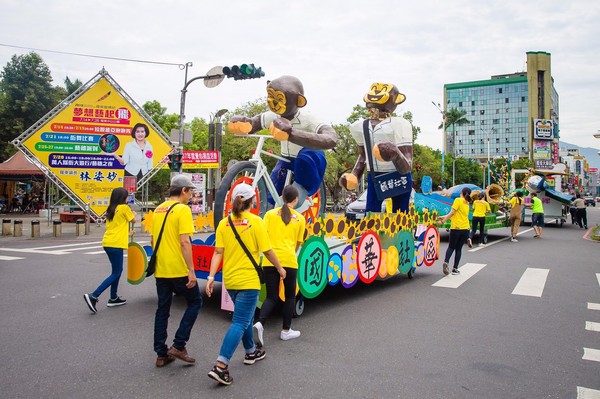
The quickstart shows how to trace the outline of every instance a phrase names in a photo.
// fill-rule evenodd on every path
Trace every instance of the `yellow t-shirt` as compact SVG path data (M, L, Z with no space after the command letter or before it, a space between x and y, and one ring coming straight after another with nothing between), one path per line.
M125 249L128 247L129 231L129 224L134 218L133 212L127 204L121 204L116 207L114 216L112 220L106 220L106 231L103 237L102 244L103 247L121 248Z
M491 213L491 209L489 203L484 200L475 200L473 204L473 217L484 217L487 213Z
M223 281L227 289L243 290L250 289L261 290L260 281L256 270L252 263L238 242L230 226L227 218L223 218L217 226L215 248L223 248ZM248 212L242 212L239 219L232 216L235 227L240 237L259 266L260 264L260 253L265 252L271 249L271 243L264 222L260 217Z
M189 270L182 254L180 236L184 234L192 236L194 232L194 225L190 207L183 204L175 206L170 212L165 225L157 255L155 277L162 278L171 278L184 277L188 276ZM167 212L168 208L179 201L168 200L159 205L154 212L152 227L153 244L156 245L157 240Z
M468 219L469 211L469 204L463 197L459 197L454 200L452 207L455 211L455 214L451 218L451 229L460 230L470 230L469 217Z
M296 247L298 242L303 242L305 227L305 219L300 213L291 208L292 217L288 225L285 225L281 217L281 208L277 208L267 212L264 218L264 221L273 246L273 250L282 266L298 269L296 253ZM274 266L266 257L263 262L263 266Z

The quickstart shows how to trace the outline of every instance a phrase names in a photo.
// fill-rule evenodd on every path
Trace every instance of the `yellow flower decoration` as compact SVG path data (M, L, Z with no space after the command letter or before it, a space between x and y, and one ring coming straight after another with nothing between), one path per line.
M153 211L151 210L144 216L144 220L141 223L144 229L144 232L149 233L153 232L152 231L153 217Z

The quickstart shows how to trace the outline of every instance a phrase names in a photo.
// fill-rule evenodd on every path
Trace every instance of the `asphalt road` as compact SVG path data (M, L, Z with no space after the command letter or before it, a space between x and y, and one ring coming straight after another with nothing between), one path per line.
M204 398L209 396L267 398L600 398L600 244L584 239L584 231L568 223L564 227L545 227L543 239L534 239L529 226L522 226L518 244L507 241L508 229L493 229L488 246L463 251L462 275L443 277L440 260L431 267L419 267L412 280L402 276L351 288L329 287L316 299L306 301L305 313L292 324L303 333L299 339L285 342L278 339L281 320L277 313L265 328L267 358L251 366L242 365L243 350L239 347L229 367L235 383L222 388L206 376L216 357L231 316L219 309L220 289L204 304L187 349L198 361L193 367L177 361L162 369L155 368L152 344L155 291L152 277L138 286L129 285L123 275L119 294L129 301L124 307L106 308L107 292L101 298L97 315L89 313L81 294L92 291L108 273L109 265L97 236L61 239L0 241L0 336L2 343L0 368L2 398ZM170 340L185 307L181 299L176 298L172 310ZM588 209L589 227L600 222L600 209ZM442 256L447 245L442 235Z

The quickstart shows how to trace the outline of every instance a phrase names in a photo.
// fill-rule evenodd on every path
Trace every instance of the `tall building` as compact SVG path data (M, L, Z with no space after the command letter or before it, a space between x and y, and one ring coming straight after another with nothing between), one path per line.
M484 80L444 84L444 113L454 108L464 112L469 124L447 126L445 133L445 151L452 155L484 161L493 157L529 158L533 160L536 169L552 169L552 165L559 162L558 145L559 120L558 97L551 74L551 54L544 52L527 52L527 71L493 76L488 80Z

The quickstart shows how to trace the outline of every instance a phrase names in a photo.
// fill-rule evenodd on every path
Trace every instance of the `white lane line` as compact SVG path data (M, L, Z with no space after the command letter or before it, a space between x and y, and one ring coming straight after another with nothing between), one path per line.
M23 253L41 254L58 255L62 255L69 254L69 252L61 251L60 250L54 251L49 251L32 249L28 249L6 248L0 248L0 251L16 252Z
M29 249L36 250L53 249L62 248L73 247L87 245L97 244L101 244L103 242L101 241L98 241L94 242L88 242L72 244L58 245L42 247L31 248Z
M593 310L600 310L600 303L589 303L588 301L587 307L588 309Z
M597 390L578 386L577 389L577 399L600 399L600 390Z
M83 254L90 255L104 254L106 252L103 250L101 251L90 252L86 252Z
M586 321L586 325L585 329L589 331L591 331L600 332L600 323L598 322L596 322Z
M8 261L15 260L26 259L22 257L4 256L0 255L0 260Z
M510 236L497 240L498 241L489 242L483 246L474 248L473 249L469 249L469 252L475 252L486 248L487 247L494 245L501 242L506 241L510 239ZM529 228L531 229L528 229L518 233L517 235L520 235L528 232L533 230L533 228Z
M596 349L586 348L584 346L584 353L582 359L585 360L600 362L600 350Z
M449 275L439 280L431 286L449 288L457 288L487 265L485 264L467 263L459 268L460 274L458 275Z
M549 269L527 268L511 294L517 295L541 297L543 292L549 271Z
M598 279L598 283L600 286L600 273L596 273L597 281Z

